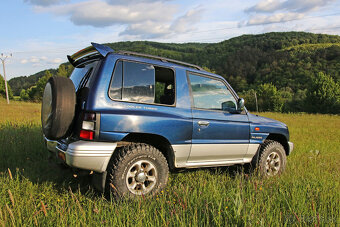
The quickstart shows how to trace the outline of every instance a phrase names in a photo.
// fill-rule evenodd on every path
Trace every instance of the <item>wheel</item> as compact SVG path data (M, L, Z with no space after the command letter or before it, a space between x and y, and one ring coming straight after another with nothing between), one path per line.
M258 170L260 175L262 176L269 177L279 175L285 170L286 164L286 154L284 149L282 145L278 142L270 140L268 140L263 144L260 150L260 157L258 163Z
M119 148L121 149L116 150L109 164L107 172L108 172L106 185L109 189L108 191L117 198L118 197L136 197L144 195L153 195L161 191L167 185L169 170L168 165L165 157L160 151L151 145L140 143L130 143L132 144Z
M43 132L46 138L53 140L57 140L66 137L68 133L74 118L75 112L76 98L75 89L73 83L69 78L63 77L58 77L54 76L49 79L44 90L42 103L41 114L41 119Z

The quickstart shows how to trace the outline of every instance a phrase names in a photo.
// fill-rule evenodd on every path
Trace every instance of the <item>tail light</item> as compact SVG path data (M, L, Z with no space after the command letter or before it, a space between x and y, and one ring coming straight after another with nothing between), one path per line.
M81 139L92 140L95 138L96 117L96 113L84 113L83 118L83 120L81 124L81 128L79 136Z

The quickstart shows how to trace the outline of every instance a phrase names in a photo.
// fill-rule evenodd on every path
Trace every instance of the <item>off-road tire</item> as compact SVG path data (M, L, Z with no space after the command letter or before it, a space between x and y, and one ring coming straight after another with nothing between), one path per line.
M285 169L286 165L286 154L283 146L279 142L271 140L266 140L261 146L260 150L259 151L259 156L256 169L258 174L263 177L268 177L280 175Z
M114 153L111 159L107 169L108 175L107 173L106 191L108 192L116 198L135 198L139 196L151 196L156 194L162 190L166 185L168 180L169 170L168 164L165 157L159 150L152 146L147 144L141 143L132 143L117 149ZM152 183L153 186L146 194L137 192L139 190L133 190L129 183L129 179L131 182L131 175L135 171L132 171L135 165L138 166L138 163L142 163L141 166L143 165L143 160L147 163L154 168L153 174L156 175L155 180L156 179L155 183ZM136 174L136 177L132 180L141 185L145 183L146 186L147 180L141 183L136 180L138 174ZM143 169L138 171L143 172Z
M71 128L75 113L76 97L75 89L73 83L69 78L53 76L48 81L45 87L43 96L41 112L41 119L43 132L46 138L53 140L56 140L67 137L67 134L71 131L70 128Z

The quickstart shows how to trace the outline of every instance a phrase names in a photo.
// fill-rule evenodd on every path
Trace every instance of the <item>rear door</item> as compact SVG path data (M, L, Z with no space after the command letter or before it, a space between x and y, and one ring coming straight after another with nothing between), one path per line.
M236 113L237 101L228 88L227 84L222 80L217 78L199 74L192 73L188 73L189 88L191 88L192 106L193 123L192 146L190 155L188 160L188 164L211 162L224 162L242 160L247 152L249 144L249 121L246 113Z

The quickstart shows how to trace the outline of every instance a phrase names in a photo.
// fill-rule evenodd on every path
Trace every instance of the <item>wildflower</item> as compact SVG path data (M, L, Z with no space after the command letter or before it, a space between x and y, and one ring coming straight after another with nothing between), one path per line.
M259 190L262 190L262 187L260 187Z
M225 209L228 209L228 206L226 206Z

